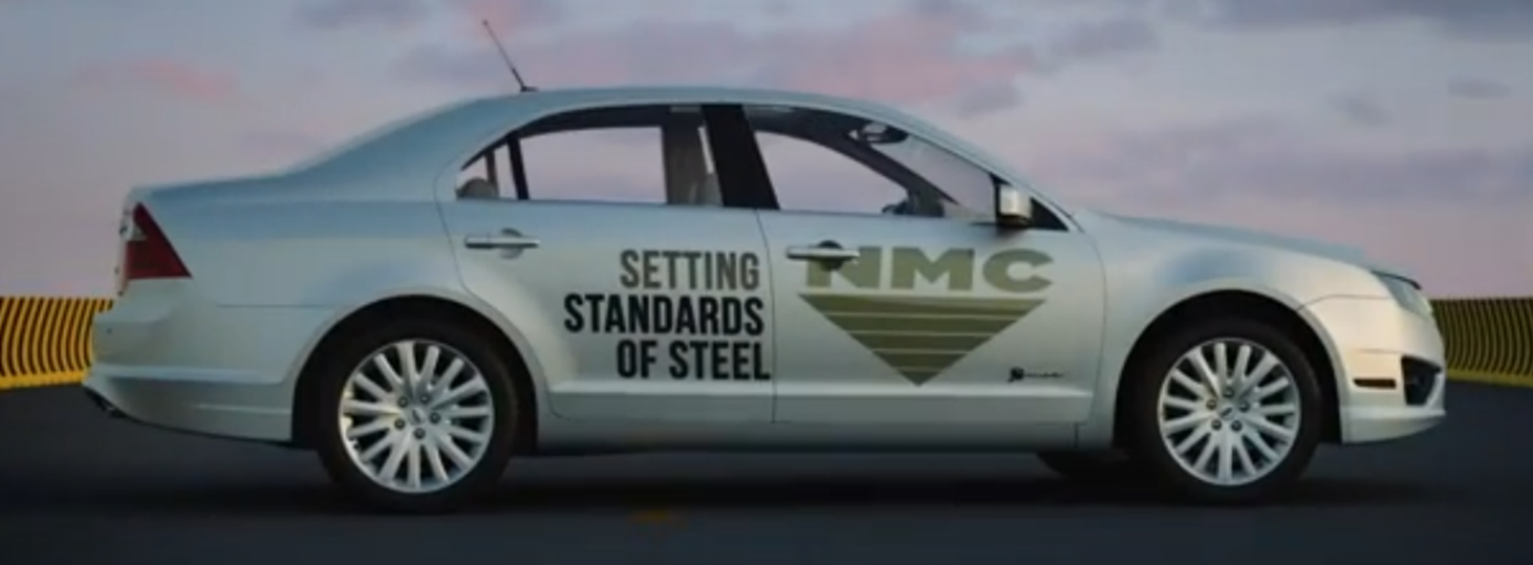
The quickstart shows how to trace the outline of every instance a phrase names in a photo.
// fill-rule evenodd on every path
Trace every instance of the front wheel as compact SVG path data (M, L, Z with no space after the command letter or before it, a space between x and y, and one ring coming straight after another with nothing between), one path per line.
M330 355L321 378L314 428L318 453L331 478L351 495L378 509L405 512L448 512L497 481L512 453L518 414L516 386L506 363L485 338L444 321L416 318L389 321L352 337Z
M1149 473L1174 494L1197 503L1249 503L1264 500L1295 482L1308 464L1319 443L1323 411L1319 380L1302 352L1285 334L1259 322L1237 319L1214 319L1193 324L1161 341L1127 376L1127 428L1131 445Z

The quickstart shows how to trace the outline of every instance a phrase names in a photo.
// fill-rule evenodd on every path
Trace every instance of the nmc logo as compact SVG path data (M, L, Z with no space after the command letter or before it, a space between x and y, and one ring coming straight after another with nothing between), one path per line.
M979 260L974 249L948 249L932 257L919 247L860 247L858 259L837 265L809 261L804 299L820 313L917 386L927 382L1019 320L1044 302L1041 298L1023 298L1019 296L1043 291L1053 283L1037 272L1052 259L1040 251L1019 248L1002 250ZM853 292L831 290L839 277ZM935 289L922 289L918 283L923 281Z

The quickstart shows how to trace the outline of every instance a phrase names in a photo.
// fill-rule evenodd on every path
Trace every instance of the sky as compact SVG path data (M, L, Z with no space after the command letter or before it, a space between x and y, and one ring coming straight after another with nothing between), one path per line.
M1533 1L1516 0L612 0L0 0L0 294L111 295L120 201L133 186L255 173L281 167L394 118L462 99L505 91L511 82L479 22L489 19L529 80L542 87L633 84L723 84L795 89L872 99L902 108L988 149L1026 173L1029 184L1070 205L1305 236L1357 247L1418 277L1432 296L1533 295Z

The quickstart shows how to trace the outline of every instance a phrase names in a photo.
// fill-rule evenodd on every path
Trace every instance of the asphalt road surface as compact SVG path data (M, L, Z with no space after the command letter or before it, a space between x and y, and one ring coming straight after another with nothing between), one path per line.
M1396 443L1322 451L1295 496L1282 504L1254 510L1160 507L1133 489L1086 489L1057 480L1029 456L891 455L639 455L515 462L501 492L470 512L438 517L361 515L336 498L312 455L301 452L173 434L105 418L74 387L0 392L0 564L206 564L411 563L780 564L810 563L955 565L977 563L1103 565L1120 563L1321 564L1525 562L1533 531L1533 391L1455 383L1449 391L1449 423L1426 435Z

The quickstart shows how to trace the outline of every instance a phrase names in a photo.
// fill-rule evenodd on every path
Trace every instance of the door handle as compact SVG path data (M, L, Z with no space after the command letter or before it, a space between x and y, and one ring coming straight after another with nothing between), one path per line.
M860 251L855 249L846 249L832 241L826 241L812 246L791 246L786 249L787 256L791 259L817 261L847 261L856 259L860 257Z
M497 234L471 234L464 237L464 245L471 249L503 249L518 250L534 248L538 247L540 242L534 238L528 237L513 229L506 229Z

